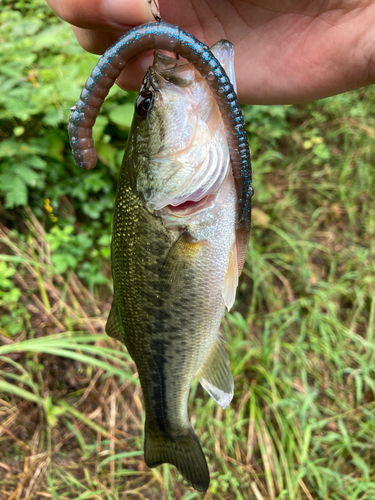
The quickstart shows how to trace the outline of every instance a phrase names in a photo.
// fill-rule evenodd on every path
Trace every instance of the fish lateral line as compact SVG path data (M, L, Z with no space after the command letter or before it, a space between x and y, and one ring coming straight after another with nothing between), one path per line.
M134 28L126 33L106 51L93 70L87 81L79 99L71 112L68 129L72 153L76 164L86 170L94 168L97 162L97 156L92 135L92 128L105 98L121 72L134 58L147 51L154 49L165 50L179 55L191 63L204 78L212 91L222 116L226 130L230 153L232 168L238 200L238 216L240 225L250 234L251 205L252 181L251 159L244 120L233 86L224 69L208 47L192 35L176 26L161 20L155 23L147 23Z

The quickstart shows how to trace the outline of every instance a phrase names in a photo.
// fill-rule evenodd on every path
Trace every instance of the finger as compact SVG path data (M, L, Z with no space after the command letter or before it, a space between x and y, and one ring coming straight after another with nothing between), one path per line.
M96 29L105 31L110 30L124 31L129 28L150 21L154 19L151 12L149 4L146 0L46 0L54 12L64 20L75 26L94 30Z
M130 63L121 73L119 77L116 82L123 90L132 91L139 91L140 88L145 75L149 67L152 65L154 56L153 57L153 52L146 53L138 57L132 61Z
M111 46L119 37L123 35L126 30L122 31L106 31L80 28L72 25L72 28L78 42L82 48L89 52L96 54L103 54L107 48Z

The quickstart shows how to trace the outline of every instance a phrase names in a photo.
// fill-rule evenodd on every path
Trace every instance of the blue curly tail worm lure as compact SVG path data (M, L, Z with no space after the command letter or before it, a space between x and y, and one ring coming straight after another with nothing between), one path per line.
M233 172L239 204L239 217L237 231L237 247L239 260L243 265L249 237L251 221L251 198L253 194L250 152L242 112L232 85L225 71L206 45L190 34L173 25L162 21L154 23L148 23L134 28L126 33L113 45L103 55L89 77L78 101L72 111L68 128L73 157L77 165L84 169L90 169L96 166L97 157L92 136L92 129L104 100L120 73L133 58L149 50L158 49L176 53L188 60L200 73L205 79L214 95L223 118L227 133Z

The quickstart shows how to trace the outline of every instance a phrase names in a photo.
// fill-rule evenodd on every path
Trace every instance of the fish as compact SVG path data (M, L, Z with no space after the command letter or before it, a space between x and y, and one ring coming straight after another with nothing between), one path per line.
M114 286L114 299L106 326L106 334L125 344L137 368L143 395L146 416L145 423L144 456L146 464L152 468L166 462L174 465L189 484L199 491L207 491L210 479L206 460L198 439L189 420L187 406L190 387L194 377L223 409L228 406L233 396L233 380L228 359L219 330L225 310L232 307L243 262L238 262L236 234L239 206L225 125L215 98L205 80L192 64L155 50L153 64L147 71L135 104L135 110L118 182L112 237L112 270ZM235 89L234 50L230 42L223 40L211 47L211 51L224 68Z
M157 22L140 25L125 33L106 51L92 71L76 104L71 109L68 131L74 162L84 170L95 168L97 158L92 133L92 128L105 98L116 79L132 59L148 50L161 49L183 57L189 64L166 58L160 51L155 53L155 62L147 72L136 102L134 119L120 174L115 211L112 244L112 270L114 281L114 299L106 327L107 333L125 344L137 366L146 409L144 453L146 463L150 468L166 462L175 465L187 482L199 491L207 491L210 479L207 463L197 437L188 419L187 402L191 381L195 376L217 403L225 409L233 397L233 381L219 329L225 309L233 304L239 276L244 265L251 227L251 199L253 195L251 161L246 129L236 93L233 64L234 52L230 42L221 41L210 49L191 34L157 16Z

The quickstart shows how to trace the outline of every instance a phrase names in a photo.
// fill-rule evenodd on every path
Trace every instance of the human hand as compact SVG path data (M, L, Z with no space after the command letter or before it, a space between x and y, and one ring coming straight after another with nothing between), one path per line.
M306 102L375 83L375 1L347 0L253 0L204 0L197 2L190 0L159 0L161 15L165 21L179 26L210 46L223 37L233 43L236 53L235 66L239 100L244 103L275 104ZM52 9L64 20L71 23L78 41L87 51L101 54L125 32L134 26L153 20L147 0L47 0ZM127 90L138 90L146 70L152 63L152 55L145 54L131 62L118 79L119 86Z

